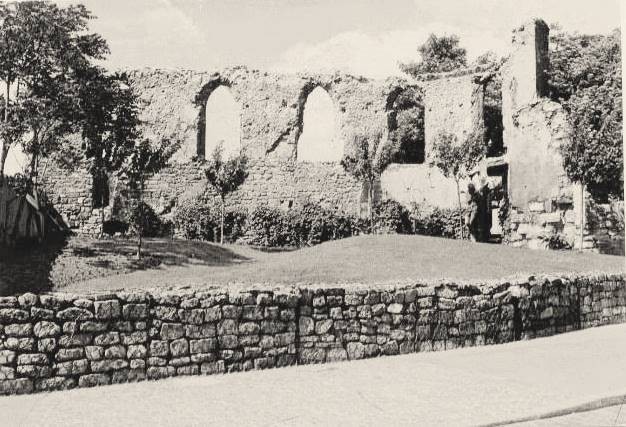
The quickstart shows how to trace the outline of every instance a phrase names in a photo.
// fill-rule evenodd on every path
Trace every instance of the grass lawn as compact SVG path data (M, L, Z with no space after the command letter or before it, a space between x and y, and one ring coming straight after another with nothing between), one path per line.
M146 258L138 264L132 257L134 250L133 242L124 240L101 240L73 237L49 263L48 276L37 283L49 282L42 288L76 292L169 286L199 286L206 285L378 283L440 279L477 280L530 274L597 271L610 273L624 271L623 257L564 251L540 251L414 235L382 235L378 236L360 236L287 252L266 252L239 245L218 245L210 243L160 239L148 239L146 246ZM14 277L28 271L29 259L38 255L31 253L0 260L0 285L7 266L11 266ZM20 281L17 287L5 285L4 294L24 291L25 281Z

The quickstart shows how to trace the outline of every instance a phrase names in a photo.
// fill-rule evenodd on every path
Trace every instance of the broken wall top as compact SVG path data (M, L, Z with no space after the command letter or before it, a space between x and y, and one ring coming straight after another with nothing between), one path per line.
M333 102L338 124L338 136L345 141L349 141L355 133L364 134L382 134L386 126L386 111L393 102L393 98L406 89L418 86L400 78L389 78L385 80L375 80L344 74L279 74L239 67L234 67L217 72L173 71L145 69L130 72L132 83L140 97L142 105L142 115L147 133L154 138L168 138L181 141L181 147L173 160L188 161L197 155L202 136L204 106L212 90L222 85L227 86L241 109L241 145L249 156L283 160L294 159L297 140L301 131L303 109L308 94L315 88L319 86L326 90Z

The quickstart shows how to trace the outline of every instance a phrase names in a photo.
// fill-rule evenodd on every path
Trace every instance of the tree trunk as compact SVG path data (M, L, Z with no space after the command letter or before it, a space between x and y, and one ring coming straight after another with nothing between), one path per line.
M142 178L140 185L139 194L139 216L140 216L139 220L138 231L138 241L137 252L136 256L137 260L141 259L142 240L143 230L143 219L144 221L143 204L142 202L143 198L144 184Z
M223 195L220 195L221 203L221 208L220 229L220 244L223 245L224 243L224 227L225 207L225 199Z
M104 207L102 203L101 202L100 213L101 224L100 236L98 237L103 238L104 236L104 221L105 223Z
M0 152L0 183L4 177L4 172L6 160L8 156L9 145L6 141L2 141L2 148Z
M579 250L582 251L583 249L584 236L585 220L586 207L585 206L585 187L584 183L581 183L581 196L580 219L580 246Z
M4 177L4 173L6 160L8 156L9 147L10 147L9 141L3 138L2 143L2 148L0 152L0 182ZM7 124L8 122L9 98L10 94L10 81L7 80L6 83L5 103L4 118L4 123Z
M33 192L35 193L37 192L38 184L38 157L36 152L35 152L31 161L31 179L33 183Z
M456 186L457 192L457 197L459 212L459 221L461 237L461 240L463 240L465 236L464 235L463 219L462 214L462 209L460 191L460 184L458 179L455 179Z
M374 228L373 207L373 186L374 184L373 180L369 180L368 195L368 212L370 227L370 233L374 235Z

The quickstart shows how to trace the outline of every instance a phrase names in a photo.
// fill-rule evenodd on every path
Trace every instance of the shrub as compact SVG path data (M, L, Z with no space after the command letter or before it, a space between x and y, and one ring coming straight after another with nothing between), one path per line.
M318 244L326 241L339 239L352 236L354 228L354 218L341 212L325 208L316 203L308 202L301 207L289 212L288 217L288 221L291 232L297 246L302 246Z
M174 227L180 232L185 239L218 242L220 241L220 207L214 203L211 199L199 198L195 198L184 202L176 209L173 220ZM224 223L224 242L233 243L242 237L245 233L246 213L247 212L235 209L230 209L225 212Z
M115 219L113 220L104 221L103 226L103 233L112 236L116 234L116 233L125 234L129 231L129 225L127 222Z
M179 230L185 239L194 240L198 240L215 241L216 228L219 226L215 221L216 216L212 208L205 202L199 199L194 199L183 202L176 210L173 221L177 230Z
M566 239L563 235L559 234L553 234L548 236L543 239L547 242L548 249L555 250L571 250L572 246Z
M374 230L378 233L393 233L408 234L412 233L412 226L409 212L406 208L396 201L391 199L386 199L374 206Z
M231 209L225 211L224 224L224 241L228 243L234 243L241 238L242 238L245 233L246 229L247 214L245 210ZM216 225L216 232L215 241L219 241L219 219L219 211L216 207L213 211L215 215L214 221Z
M358 220L352 216L330 209L325 208L314 202L308 202L300 207L287 211L262 206L255 209L250 213L246 226L245 242L253 245L268 247L278 247L285 246L298 247L315 245L326 241L344 238L357 234L359 230L356 226ZM362 221L367 224L367 219Z
M251 245L268 247L295 246L297 240L294 235L293 223L287 215L279 209L263 206L259 206L254 209L248 217L246 228L245 241Z
M162 237L168 235L171 231L171 225L168 223L164 223L151 206L144 202L140 202L132 208L128 218L128 222L130 230L134 235L138 235L140 230L142 231L141 235L144 237Z
M413 221L414 233L416 234L458 239L462 238L460 223L461 219L465 216L465 209L454 208L452 209L444 209L436 207L423 207L415 204L412 208L410 216Z

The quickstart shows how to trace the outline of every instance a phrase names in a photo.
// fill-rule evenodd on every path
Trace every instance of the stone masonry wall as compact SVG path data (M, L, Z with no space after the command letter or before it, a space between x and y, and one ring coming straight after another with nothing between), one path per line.
M549 27L541 20L532 20L513 31L511 54L502 68L503 89L502 96L503 134L506 151L505 157L508 168L508 194L511 206L509 243L516 246L545 249L557 238L575 248L580 248L581 212L589 213L591 199L587 196L584 208L580 194L580 187L569 181L564 170L559 148L569 137L569 127L565 112L561 105L547 98L548 39ZM594 231L585 226L582 250L598 251L598 240L592 235ZM584 223L594 220L589 216ZM623 230L614 230L619 234L623 234Z
M147 181L146 201L156 208L175 205L182 199L189 198L207 190L203 174L205 153L204 148L205 104L212 91L222 85L228 86L241 110L241 144L250 161L250 174L243 186L231 196L231 204L250 209L261 204L276 206L293 206L310 199L350 213L359 213L362 185L345 172L338 162L299 162L296 157L298 139L302 131L302 118L307 96L317 86L326 90L335 104L339 137L347 147L355 133L369 135L387 135L388 110L399 92L410 87L421 87L425 94L427 142L440 129L448 127L461 134L482 125L482 86L474 83L471 76L447 77L441 82L435 80L413 83L397 78L374 80L342 74L326 75L283 75L236 67L217 72L169 71L147 69L130 72L131 83L141 98L141 114L146 136L156 141L167 138L179 146L170 166ZM43 184L70 226L91 233L98 231L100 212L93 212L91 200L91 179L85 172L77 171L71 175L51 164ZM417 199L437 205L447 205L443 194L455 195L452 184L428 165L428 150L425 164L416 165L409 188L397 179L386 179L383 184L387 194L400 200ZM127 195L123 186L114 186L107 216L116 215L124 207L114 205Z
M483 127L483 113L484 87L475 80L479 77L473 74L457 77L444 77L434 80L420 82L424 91L425 113L425 126L426 156L428 160L435 139L441 131L451 133L460 138L467 135L473 131L480 131Z
M518 282L498 281L478 286L471 285L441 284L388 287L288 288L284 290L255 290L235 292L187 289L88 295L50 294L26 294L0 298L0 394L29 393L187 375L211 374L336 361L509 342L589 327L626 321L626 286L624 275L532 278Z
M384 197L391 198L409 207L412 203L443 208L452 208L457 206L457 193L456 184L453 179L447 178L435 167L431 167L429 163L432 159L432 146L437 136L442 132L448 132L457 136L459 140L471 133L483 129L483 109L484 87L480 82L481 73L466 69L466 73L448 73L426 75L418 83L424 92L425 160L423 164L392 164L382 174L381 181ZM461 188L466 188L466 181Z

